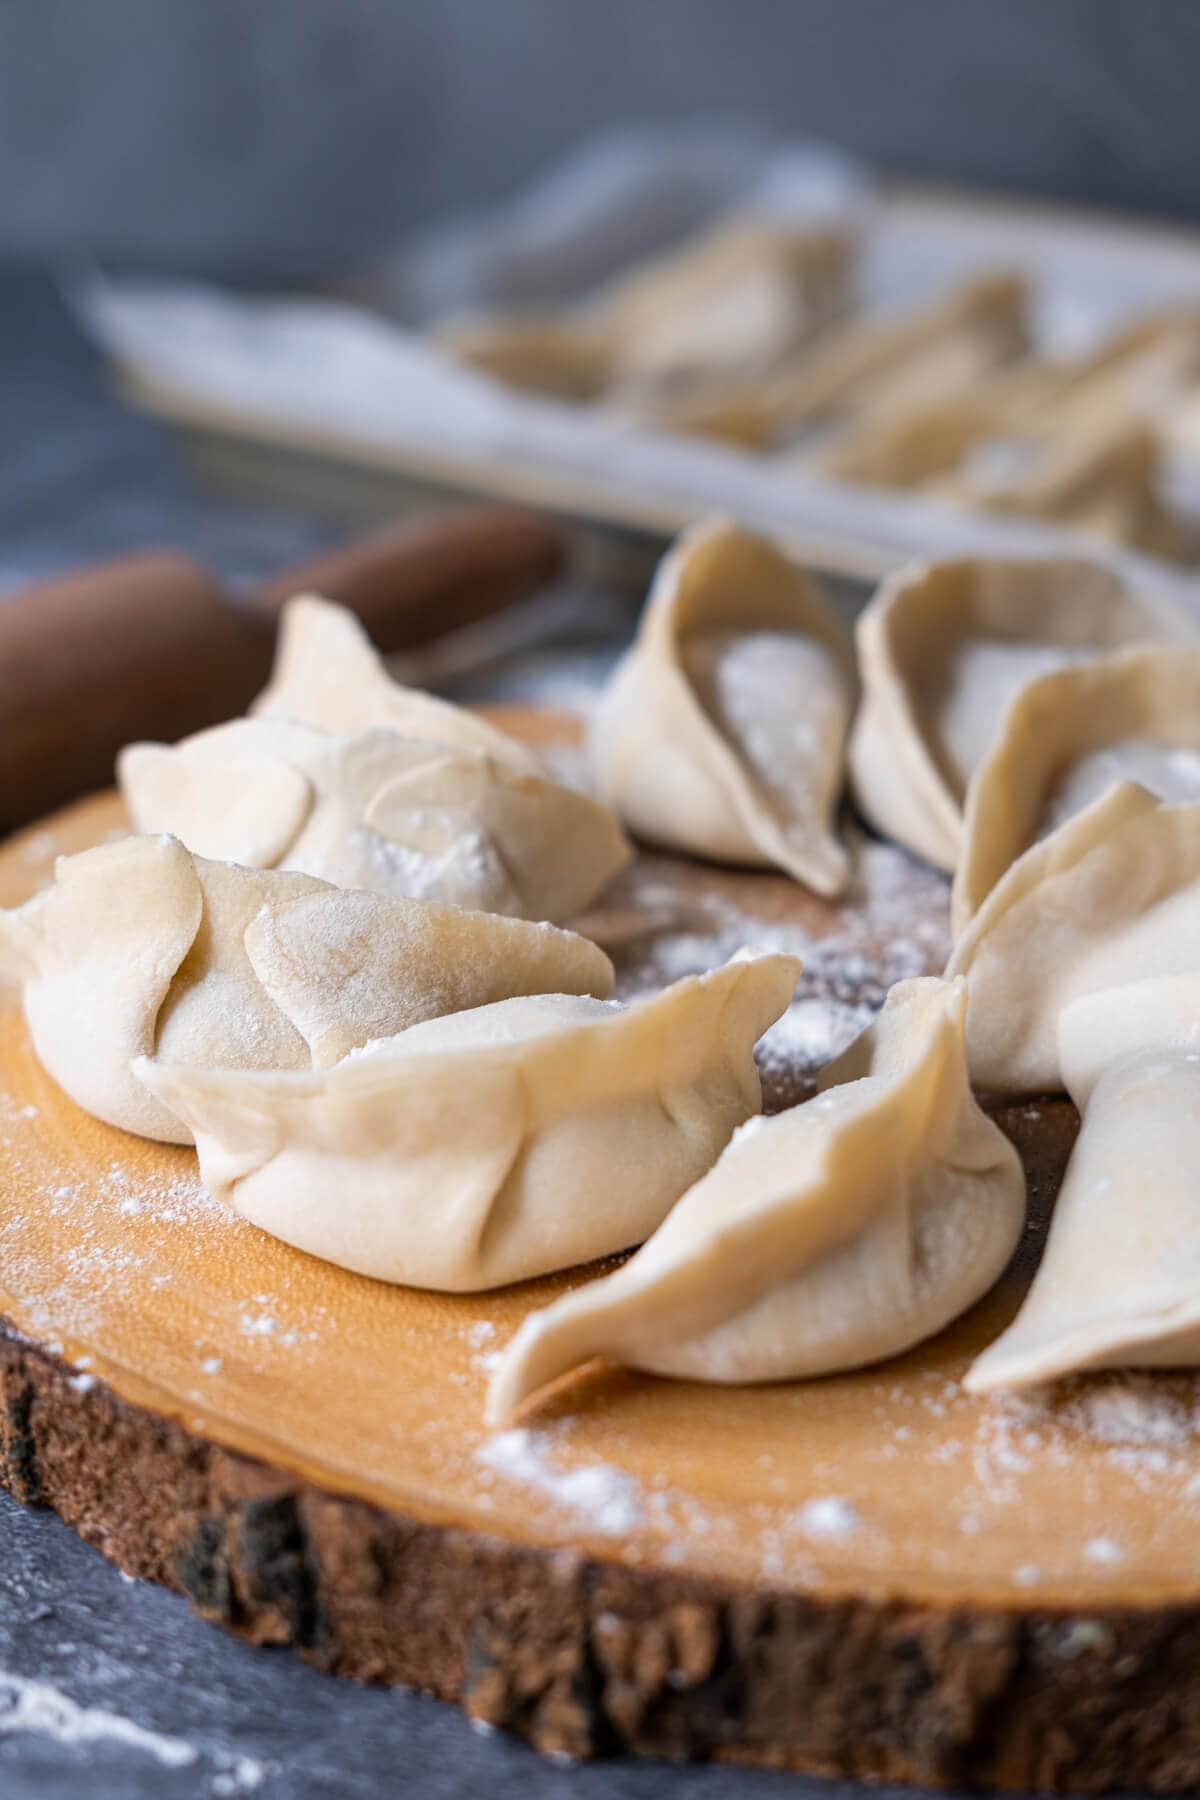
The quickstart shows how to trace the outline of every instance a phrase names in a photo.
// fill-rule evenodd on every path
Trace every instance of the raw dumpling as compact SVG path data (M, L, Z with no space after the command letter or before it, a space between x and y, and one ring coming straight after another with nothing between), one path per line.
M422 743L382 728L347 737L275 717L238 720L197 734L176 746L132 745L117 761L120 787L135 828L146 833L171 832L198 854L260 868L285 868L381 894L432 899L491 912L563 920L583 910L631 855L614 813L587 796L469 746Z
M919 490L956 466L990 427L990 409L973 394L958 397L927 399L902 409L888 408L880 418L870 413L853 428L838 433L832 441L795 457L794 464L835 478L870 486Z
M771 369L845 304L851 244L842 231L822 226L796 227L751 220L721 225L679 250L640 268L602 292L589 309L590 320L602 323L612 346L612 379L618 383L667 385L724 375L762 374Z
M765 373L845 304L851 243L836 228L741 221L722 224L605 286L574 311L493 313L449 320L437 335L452 355L516 387L568 399L591 400L610 387L641 412L653 413L655 395L668 405L697 384Z
M476 312L450 318L437 329L436 339L452 357L518 390L579 402L595 399L611 378L612 350L608 333L568 314L522 312Z
M561 996L516 999L418 1025L316 1074L179 1068L160 1060L136 1064L150 1091L195 1131L204 1183L252 1222L296 1247L369 1276L438 1290L470 1291L509 1283L604 1256L643 1240L761 1102L753 1044L790 1003L801 964L791 956L736 959L714 974L682 980L653 998L625 1007Z
M1066 559L966 559L911 566L884 583L857 623L863 699L850 743L850 768L856 799L867 820L883 833L946 871L954 871L961 850L964 800L969 779L988 753L1012 697L1030 680L1050 670L1133 642L1197 639L1196 629L1158 598L1137 594L1102 565Z
M740 379L735 377L685 381L677 384L632 384L615 390L603 401L605 413L633 424L659 430L711 438L753 449L768 449L775 429L767 394L769 378Z
M1013 1253L1024 1219L1024 1175L1016 1150L971 1098L964 1053L965 984L926 978L894 986L877 1021L826 1073L820 1098L739 1130L716 1166L687 1193L643 1250L616 1272L527 1317L496 1372L489 1395L488 1420L501 1423L533 1392L594 1356L665 1375L722 1383L770 1382L854 1368L899 1353L943 1328L991 1287Z
M1194 546L1187 526L1162 499L1163 471L1158 436L1131 415L1110 420L1103 426L1083 430L1018 427L989 441L981 441L959 469L933 491L950 500L991 511L1055 522L1113 543L1122 543L1177 560L1187 559Z
M164 1141L191 1142L188 1128L130 1072L131 1058L151 1054L204 1068L308 1069L336 1062L353 1048L448 1011L483 1005L512 995L552 991L607 996L613 967L597 947L573 933L449 907L343 891L300 874L246 870L192 856L172 838L131 838L58 861L55 883L14 912L0 913L0 972L20 987L33 1044L43 1065L80 1106L103 1121Z
M878 419L936 391L944 395L975 383L985 371L1019 354L1029 344L1025 319L1029 285L1022 275L1001 271L976 277L926 306L906 314L853 319L824 333L816 346L777 371L771 383L771 402L779 430L800 427L865 410Z
M873 390L864 391L852 420L787 460L835 477L873 485L918 490L952 504L1042 520L1177 559L1194 560L1194 534L1164 498L1161 445L1153 414L1186 385L1196 346L1194 318L1189 331L1160 320L1155 343L1143 335L1075 362L1014 354L1021 346L1012 336L951 326L928 347L907 357ZM837 363L826 354L817 373L827 379Z
M650 842L726 863L779 867L822 894L838 893L848 878L848 858L830 825L843 779L843 746L856 687L848 638L817 587L767 541L726 523L712 523L687 531L659 568L635 645L614 675L596 710L590 746L600 789L632 829Z
M1081 431L1103 429L1114 417L1135 414L1161 425L1167 422L1172 407L1193 383L1200 368L1200 310L1186 302L1181 305L1137 312L1130 323L1120 327L1081 355L1050 361L1040 405L1033 410L1039 423Z
M283 610L276 659L270 682L250 708L256 717L295 721L340 734L356 734L380 727L413 739L482 752L507 765L532 774L544 773L535 755L522 744L472 712L430 694L395 683L356 617L347 609L312 595L293 598Z
M953 889L952 923L959 935L1002 874L1027 848L1098 798L1117 780L1132 780L1167 801L1200 801L1200 646L1152 646L1127 650L1090 662L1066 665L1027 684L1012 701L991 750L973 777L966 799L963 849Z
M1179 975L1195 969L1200 917L1200 804L1167 805L1134 783L1121 783L1020 856L991 890L952 951L946 977L964 976L969 986L968 1061L974 1086L998 1092L1042 1093L1061 1086L1056 1033L1060 1012L1079 997L1147 975Z
M1060 1189L1042 1262L1016 1320L973 1365L964 1384L973 1391L1018 1388L1084 1369L1200 1365L1200 1198L1195 1175L1200 1162L1200 975L1158 976L1088 995L1065 1008L1059 1023L1059 1052L1065 1086L1082 1113L1081 1130Z

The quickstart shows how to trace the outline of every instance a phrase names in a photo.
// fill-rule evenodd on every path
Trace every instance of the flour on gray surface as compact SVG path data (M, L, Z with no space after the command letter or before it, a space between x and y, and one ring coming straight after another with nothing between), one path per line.
M107 1742L144 1752L166 1767L181 1768L197 1762L199 1754L196 1748L181 1738L166 1736L143 1728L122 1715L104 1709L83 1707L53 1686L0 1671L0 1736L23 1732L41 1733L64 1745L90 1745Z
M255 1792L261 1787L269 1772L267 1766L256 1758L240 1756L233 1759L228 1768L221 1768L212 1778L211 1787L213 1795L221 1797L234 1796Z
M268 1766L258 1759L193 1744L186 1739L153 1731L110 1709L81 1705L53 1685L0 1670L0 1735L34 1734L68 1748L108 1745L145 1755L163 1767L173 1769L192 1768L203 1762L209 1765L205 1792L222 1798L256 1793L268 1776ZM197 1781L206 1779L197 1768Z

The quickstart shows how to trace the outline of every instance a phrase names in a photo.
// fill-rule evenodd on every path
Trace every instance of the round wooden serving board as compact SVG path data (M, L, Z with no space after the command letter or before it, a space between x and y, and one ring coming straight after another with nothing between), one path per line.
M266 1237L204 1195L192 1152L141 1141L91 1120L61 1094L33 1057L18 1009L8 1006L0 1043L0 1475L21 1499L49 1504L127 1570L180 1587L203 1613L262 1642L292 1643L331 1671L427 1688L551 1751L716 1755L859 1776L1030 1787L1193 1786L1200 1780L1200 1385L1190 1377L1097 1377L1032 1401L968 1399L959 1377L1017 1306L1076 1125L1063 1100L996 1110L1030 1170L1034 1218L1013 1272L954 1329L901 1360L836 1379L749 1390L705 1388L595 1370L568 1382L518 1430L489 1435L480 1418L489 1366L527 1311L591 1272L463 1299L388 1287L323 1264ZM743 942L799 948L810 966L792 1010L763 1043L764 1092L770 1110L803 1097L815 1069L865 1022L894 978L941 968L948 945L944 880L848 825L859 872L844 904L818 902L788 881L644 855L583 925L611 950L627 996L726 958ZM123 829L118 801L109 795L76 806L0 849L0 904L18 904L48 878L55 858ZM569 758L570 726L560 718L506 715L502 721Z

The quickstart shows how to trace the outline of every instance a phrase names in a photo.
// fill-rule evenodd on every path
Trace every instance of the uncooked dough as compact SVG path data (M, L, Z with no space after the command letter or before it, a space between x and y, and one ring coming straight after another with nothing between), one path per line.
M760 378L846 304L851 244L836 227L779 225L750 219L724 222L605 285L573 310L485 312L447 320L436 334L444 347L461 360L519 388L575 400L591 400L610 389L618 406L650 415L715 382Z
M875 424L931 392L947 395L962 386L976 383L986 370L1014 358L1028 348L1027 311L1030 284L1022 274L995 269L972 278L913 311L852 318L827 330L817 345L774 373L767 398L780 431L862 413Z
M282 611L275 664L269 684L250 707L253 716L295 721L340 734L356 734L380 727L420 741L480 751L513 768L533 774L544 773L534 752L478 715L441 698L394 682L358 619L347 609L312 595L293 598Z
M843 748L856 687L848 638L817 586L766 540L721 521L685 533L659 568L635 645L619 667L597 706L590 739L598 786L630 827L650 842L723 862L781 869L822 894L839 893L848 879L848 859L831 826L843 779Z
M467 745L425 744L379 727L351 737L273 717L238 720L200 733L175 746L133 745L117 761L121 790L135 827L145 833L171 832L198 854L255 867L294 869L346 887L447 902L488 912L564 921L582 911L629 859L630 848L612 811L587 796Z
M135 1068L157 1100L184 1119L196 1136L203 1182L253 1223L298 1248L381 1280L461 1293L501 1285L611 1254L645 1239L689 1185L710 1167L734 1129L761 1106L753 1044L790 1003L801 964L789 955L738 958L712 974L684 979L652 998L625 1007L561 995L514 999L420 1024L317 1073L190 1068L141 1058Z
M715 1167L685 1196L641 1252L615 1273L529 1315L504 1355L491 1385L487 1417L499 1424L546 1383L595 1356L660 1374L719 1383L770 1382L854 1368L897 1354L940 1330L990 1288L1013 1252L1024 1221L1025 1183L1018 1153L971 1098L964 1053L965 983L924 978L895 985L876 1023L826 1071L818 1099L741 1128Z
M1183 975L1195 969L1197 935L1200 930L1200 803L1166 804L1134 783L1118 783L1097 801L1025 852L995 884L952 951L945 975L966 977L969 994L967 1039L970 1074L977 1088L1007 1093L1045 1093L1062 1087L1056 1032L1060 1013L1076 998L1150 975Z
M335 1062L354 1048L448 1011L480 1006L514 995L548 992L607 996L613 967L596 946L570 932L451 907L340 890L301 874L243 869L194 857L172 838L131 838L59 860L54 884L15 911L0 913L0 974L20 988L33 1044L45 1068L80 1106L103 1121L168 1142L191 1142L190 1130L130 1071L131 1058L155 1053L161 1063L228 1069L307 1069Z
M1020 1388L1083 1370L1123 1367L1193 1367L1200 1363L1200 1201L1195 1174L1200 1158L1200 974L1161 975L1084 996L1063 1010L1059 1023L1059 1054L1065 1087L1081 1110L1081 1130L1058 1196L1043 1260L1017 1318L973 1365L964 1382L969 1391Z
M856 801L870 824L947 872L955 869L962 847L963 809L968 781L989 752L1010 701L1027 682L1051 670L1133 642L1197 640L1196 627L1157 596L1140 595L1099 563L1058 559L969 559L912 565L885 582L859 619L857 631L863 698L850 743L850 767Z
M963 848L953 887L952 924L960 935L1004 871L1030 846L1100 797L1115 781L1130 780L1168 801L1200 801L1200 646L1171 645L1128 649L1090 662L1067 665L1028 683L1013 699L990 750L973 777L966 798Z
M677 251L642 266L597 295L587 314L591 323L602 324L611 346L613 382L674 387L689 381L762 375L773 369L846 303L850 242L836 227L792 226L747 220L720 224Z

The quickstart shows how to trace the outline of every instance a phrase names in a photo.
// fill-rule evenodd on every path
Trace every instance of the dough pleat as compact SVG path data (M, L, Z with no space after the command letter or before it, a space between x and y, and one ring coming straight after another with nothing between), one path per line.
M1029 681L1054 669L1136 642L1200 641L1195 624L1158 597L1137 593L1102 565L1069 559L965 559L912 565L885 581L858 621L857 637L863 696L848 751L856 803L872 826L936 866L953 873L962 849L964 803L969 780L988 754L1011 701Z
M149 1090L195 1132L204 1184L262 1229L305 1251L381 1280L458 1292L489 1288L591 1260L643 1241L681 1195L713 1162L733 1131L762 1104L752 1047L790 1002L801 965L793 956L736 959L711 975L683 979L653 998L623 1007L563 995L513 999L420 1024L316 1073L190 1068L142 1058L134 1068Z
M189 1129L131 1071L132 1058L151 1055L205 1069L308 1069L336 1061L358 1046L437 1016L522 995L546 993L608 996L613 966L596 946L571 932L449 906L347 891L298 873L250 870L193 856L175 839L132 838L59 860L54 884L15 912L0 913L0 974L19 990L34 1046L46 1070L86 1112L127 1130L171 1142L191 1142Z
M171 832L199 854L252 866L295 870L341 886L397 897L420 898L520 917L564 921L583 911L630 858L630 847L612 810L584 794L466 744L427 744L379 726L350 736L276 717L255 717L218 726L171 746L138 743L123 750L117 766L122 793L136 829L145 833Z
M970 1076L977 1087L997 1092L1038 1094L1062 1088L1057 1042L1058 1016L1074 999L1149 974L1184 974L1194 967L1200 908L1200 803L1164 804L1135 783L1117 783L1098 800L1025 852L992 889L952 951L945 975L966 977L969 994L967 1037Z
M965 985L924 978L897 985L876 1023L829 1071L818 1099L742 1128L711 1172L684 1196L649 1243L625 1267L527 1317L491 1382L487 1416L497 1424L564 1372L597 1357L660 1374L723 1384L774 1381L853 1368L894 1355L941 1329L989 1288L1012 1254L1024 1219L1024 1178L1016 1151L970 1096L964 1057Z
M1059 1193L1042 1261L1017 1318L968 1371L966 1386L973 1392L1022 1388L1081 1371L1111 1368L1196 1367L1200 1362L1200 1194L1195 1177L1200 1161L1200 976L1156 976L1085 996L1063 1010L1058 1027L1065 1086L1081 1110L1081 1129Z
M619 667L596 708L591 735L592 761L600 790L634 832L647 841L719 862L780 868L821 894L840 893L848 878L849 861L831 823L843 781L843 751L856 687L848 638L818 588L766 540L721 521L686 532L659 568L635 646Z
M1117 780L1133 780L1167 801L1200 800L1200 646L1171 645L1127 649L1083 664L1070 664L1028 683L1012 701L989 753L972 778L965 805L964 842L952 895L952 925L959 936L1002 875L1029 847L1099 797Z

